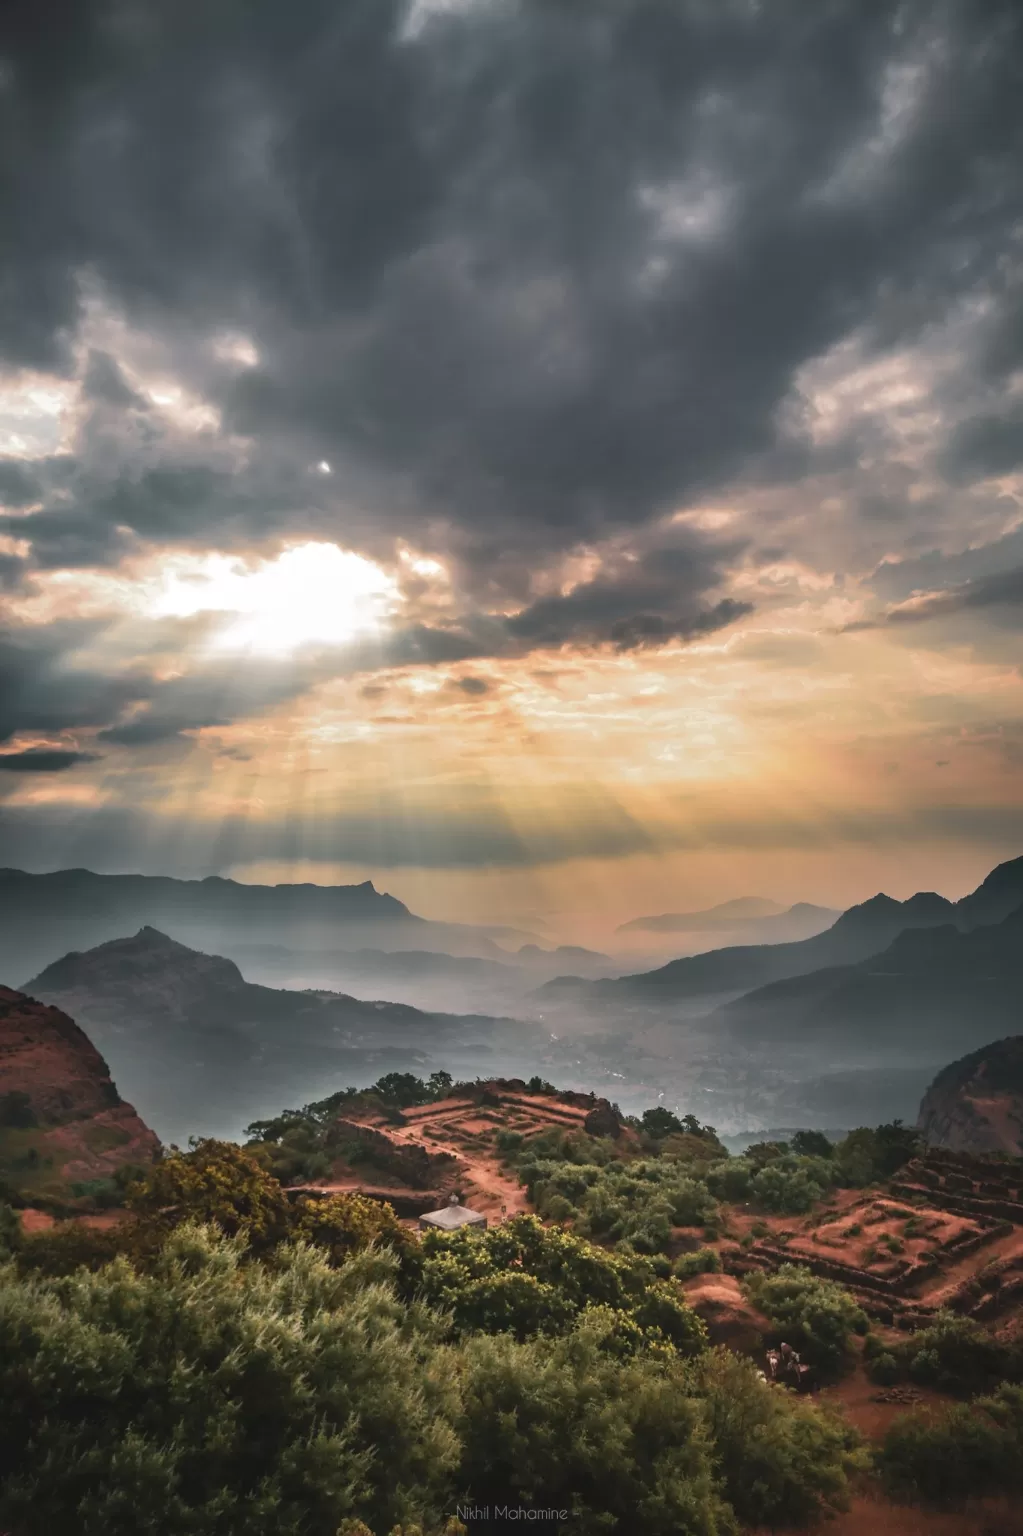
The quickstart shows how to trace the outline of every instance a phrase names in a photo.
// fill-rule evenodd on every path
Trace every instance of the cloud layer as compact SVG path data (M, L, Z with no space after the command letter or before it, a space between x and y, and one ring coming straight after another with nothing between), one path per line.
M747 655L751 721L798 647L811 688L844 690L866 629L893 646L968 645L1004 724L1023 712L1006 670L1021 597L1017 531L1023 521L1023 16L1013 0L841 0L817 6L698 0L469 0L456 6L381 0L177 4L81 0L57 28L39 6L14 0L0 41L0 294L0 403L0 770L109 787L120 775L174 773L185 737L252 754L230 731L247 722L256 734L352 678L437 673L450 703L489 721L509 679L562 658L618 657L625 680L656 656L730 641L751 620L765 627ZM216 611L169 618L151 605L162 564L223 554L258 572L289 548L329 543L375 563L396 593L384 623L340 640L311 639L273 656L218 651ZM537 728L500 716L516 751ZM795 738L802 717L795 687L784 707Z

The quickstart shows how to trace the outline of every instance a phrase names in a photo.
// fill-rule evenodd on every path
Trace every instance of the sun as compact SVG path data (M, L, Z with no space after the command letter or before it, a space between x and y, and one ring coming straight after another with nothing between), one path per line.
M371 560L327 542L311 542L291 547L273 559L253 566L238 558L212 554L199 561L179 562L163 572L150 611L156 616L188 617L202 612L220 614L224 622L212 632L209 643L213 650L282 654L310 644L339 645L380 631L397 601L397 584Z

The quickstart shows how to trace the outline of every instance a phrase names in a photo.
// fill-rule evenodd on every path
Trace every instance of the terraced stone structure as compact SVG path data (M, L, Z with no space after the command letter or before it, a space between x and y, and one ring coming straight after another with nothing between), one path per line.
M881 1321L907 1329L927 1324L938 1309L951 1309L982 1319L997 1317L1023 1301L1023 1162L930 1150L905 1166L889 1186L890 1196L867 1193L817 1217L779 1242L777 1234L756 1243L746 1254L732 1256L729 1266L734 1272L776 1268L782 1263L797 1263L852 1290L866 1311Z

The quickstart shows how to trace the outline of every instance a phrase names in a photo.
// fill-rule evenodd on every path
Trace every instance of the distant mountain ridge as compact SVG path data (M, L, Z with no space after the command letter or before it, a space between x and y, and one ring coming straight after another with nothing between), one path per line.
M611 1002L617 997L667 1001L743 992L833 966L857 964L891 945L904 930L950 924L962 931L1003 921L1023 900L1023 856L997 866L976 890L955 903L933 892L918 893L902 903L882 893L848 910L825 932L797 942L772 945L731 946L676 960L652 971L589 983L573 977L557 978L538 991L538 997L587 999Z
M127 874L99 874L80 868L37 874L6 868L0 870L0 911L13 899L22 905L44 902L51 916L70 904L76 909L82 900L120 911L125 901L184 906L192 913L208 917L228 910L248 918L269 910L279 910L285 899L291 909L313 914L420 922L403 903L388 894L377 892L371 880L348 886L324 886L308 883L267 886L242 883L216 876L195 880Z
M508 961L509 955L500 942L526 942L532 935L511 930L434 922L415 915L399 899L376 890L371 880L352 886L286 885L249 885L215 876L189 881L159 876L98 874L81 868L38 874L0 869L0 979L11 980L26 970L38 970L72 949L83 951L147 924L201 949L229 950L234 942L288 944L298 949L375 947L385 949L424 950Z
M708 931L717 927L727 927L757 919L779 915L784 909L780 903L761 897L738 897L705 909L640 917L620 925L616 931L622 933L637 931L656 932Z
M249 983L233 961L190 948L147 925L131 937L108 941L88 951L67 954L26 983L23 989L73 1015L105 1052L138 1105L166 1139L221 1127L230 1116L241 1125L277 1103L285 1089L307 1099L323 1096L361 1077L368 1082L385 1070L452 1068L468 1052L486 1056L501 1047L514 1065L533 1054L536 1026L486 1015L429 1013L405 1004L362 1000L327 990L292 991Z
M856 964L827 968L765 985L721 1007L714 1015L735 1039L764 1043L773 1039L781 1043L854 1041L857 1049L880 1050L896 1042L903 1048L913 1045L932 1054L964 1048L1005 1033L1023 1014L1023 903L1000 922L963 931L950 924L929 928L903 929L884 951Z

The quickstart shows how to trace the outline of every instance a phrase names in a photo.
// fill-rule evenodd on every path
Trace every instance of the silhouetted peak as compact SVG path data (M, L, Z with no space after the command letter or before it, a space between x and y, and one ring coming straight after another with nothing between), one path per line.
M843 927L862 926L879 922L890 918L901 909L901 903L882 892L863 902L848 909L834 925L835 929Z

